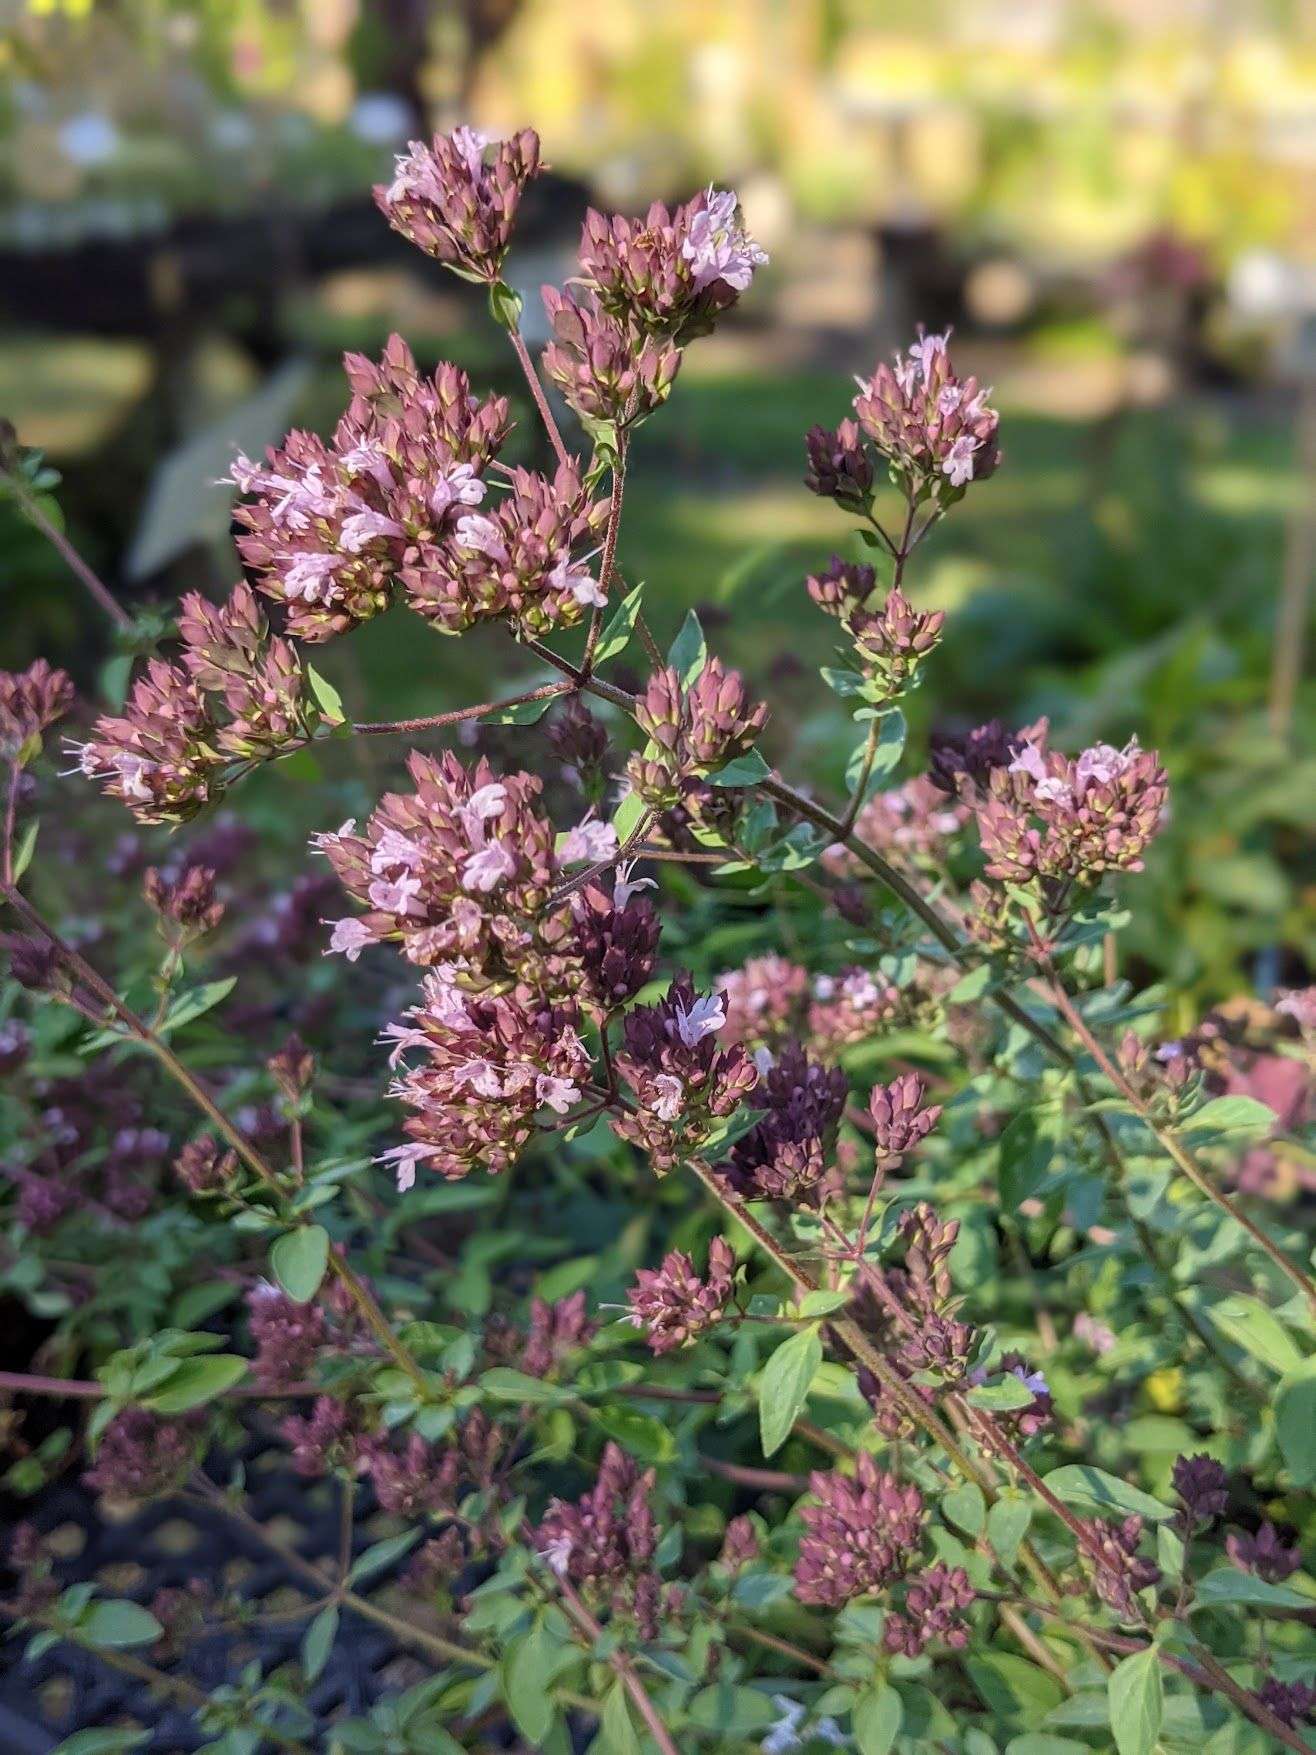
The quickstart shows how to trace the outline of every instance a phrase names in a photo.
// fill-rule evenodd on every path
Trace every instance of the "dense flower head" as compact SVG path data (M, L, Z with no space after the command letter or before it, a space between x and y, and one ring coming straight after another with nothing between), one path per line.
M556 1368L564 1357L587 1342L595 1331L595 1325L588 1319L585 1292L579 1291L553 1303L537 1296L531 1303L529 1327L516 1361L520 1369L534 1377L545 1377Z
M761 1553L761 1541L754 1520L748 1515L743 1514L731 1519L727 1524L718 1558L720 1564L733 1571L752 1563Z
M486 498L485 469L507 435L507 399L474 400L466 374L445 361L428 377L419 372L412 353L399 336L392 335L378 364L354 353L343 359L352 397L328 444L315 435L295 430L259 464L239 454L230 478L248 499L234 514L246 529L237 546L264 593L283 605L290 635L317 642L349 630L386 607L401 569L432 549L462 516Z
M393 228L427 254L471 279L490 283L498 279L526 184L541 170L540 141L534 129L523 129L506 139L494 141L477 130L462 125L448 134L436 134L429 145L414 140L396 160L393 182L374 188L375 202Z
M218 749L232 759L275 752L310 729L305 678L295 650L286 639L273 636L249 586L240 582L223 605L215 605L195 592L184 596L178 628L184 645L181 663L196 685L210 696Z
M625 862L611 874L602 874L571 895L575 942L585 977L585 992L605 1011L611 1011L635 995L653 976L662 928L654 903L637 886L651 880L631 880L629 865Z
M1301 1551L1297 1543L1285 1543L1272 1523L1265 1521L1255 1533L1231 1531L1226 1538L1226 1548L1232 1562L1242 1569L1256 1574L1269 1583L1281 1583L1295 1572L1301 1564Z
M584 223L579 254L582 277L607 312L632 319L642 331L669 336L680 343L710 331L715 321L748 287L756 270L768 257L744 229L735 194L710 188L673 210L655 201L642 219L604 215L590 208Z
M50 726L64 715L72 703L75 693L71 678L63 670L52 667L44 658L38 658L22 672L0 672L0 756L12 761Z
M1184 1520L1190 1529L1196 1525L1210 1522L1224 1513L1228 1506L1229 1494L1228 1474L1222 1464L1205 1454L1178 1457L1173 1465L1172 1478L1174 1489L1182 1503Z
M876 571L872 566L847 560L833 552L827 569L806 577L806 588L813 602L826 613L846 621L869 602L877 587Z
M811 1044L824 1056L834 1057L845 1048L870 1039L898 1017L901 1007L900 992L882 976L857 967L852 967L835 976L825 975L814 978L813 1001L808 1012L808 1033Z
M290 1447L294 1470L303 1477L314 1478L338 1468L353 1468L357 1457L357 1445L351 1412L346 1404L332 1397L316 1397L309 1415L288 1415L280 1424L280 1434Z
M607 518L607 502L592 500L575 463L565 462L551 478L519 467L507 473L507 493L495 504L461 512L440 541L422 543L400 573L410 606L441 632L454 635L486 620L504 620L519 638L534 638L577 623L591 610L607 600L590 567L590 547L601 533Z
M806 435L807 470L804 479L807 489L821 497L832 498L843 508L858 512L866 511L872 500L875 471L859 425L847 418L834 431L815 424ZM826 607L818 597L821 607Z
M854 1475L814 1472L810 1487L819 1504L804 1507L800 1515L805 1527L794 1572L796 1595L802 1603L837 1608L856 1597L883 1590L903 1574L921 1543L925 1508L918 1488L880 1470L870 1453L857 1454Z
M324 1313L318 1304L297 1302L268 1281L259 1281L247 1294L249 1324L256 1351L253 1369L258 1382L267 1389L286 1389L310 1376L327 1335Z
M451 965L439 965L424 976L421 1001L385 1032L394 1045L394 1060L419 1050L417 1063L404 1067L389 1091L412 1111L404 1127L410 1141L384 1154L384 1161L395 1164L399 1189L410 1188L420 1163L449 1180L463 1177L479 1166L494 1175L509 1169L534 1134L537 1116L547 1111L561 1117L579 1100L593 1064L580 1035L580 1016L573 1004L554 1005L517 992L469 994L459 986Z
M753 1100L764 1112L760 1121L733 1146L728 1165L729 1179L740 1194L751 1199L796 1199L817 1188L828 1173L830 1153L848 1093L848 1081L840 1068L827 1068L810 1059L801 1044L789 1041L761 1077Z
M932 737L928 780L943 792L971 798L975 792L984 792L994 770L1007 767L1030 741L1046 740L1048 721L1042 718L1015 732L1009 732L1000 720L992 720L960 734L944 734Z
M221 791L221 774L226 765L205 694L182 667L153 657L135 681L122 715L105 715L96 721L91 739L76 748L82 774L101 782L105 793L124 802L141 822L182 822L197 814Z
M732 1293L735 1269L734 1252L723 1237L715 1237L710 1246L707 1278L699 1276L689 1255L680 1250L670 1251L657 1269L639 1269L627 1296L631 1322L644 1331L649 1348L657 1355L686 1345L722 1317Z
M89 1488L114 1500L148 1500L163 1495L180 1485L197 1459L201 1416L164 1420L141 1408L128 1407L114 1417L101 1435L93 1465L81 1477Z
M986 479L1000 463L1000 453L996 443L999 418L975 378L960 379L953 369L948 349L949 334L929 335L920 328L918 338L905 355L897 355L893 366L881 362L870 380L858 379L859 391L853 403L858 423L910 499L934 497L942 501L958 498L970 481Z
M905 865L943 866L971 815L968 805L958 800L949 800L928 776L917 776L896 787L876 793L861 807L853 831L867 846ZM858 877L866 869L856 856L839 843L824 854L824 864L839 876Z
M224 904L216 895L216 874L210 867L192 864L173 875L154 867L148 868L143 877L143 892L148 902L158 915L165 930L172 935L176 928L187 939L214 929L224 915Z
M1024 744L1007 767L994 770L977 817L989 876L1019 884L1036 878L1060 885L1097 883L1108 870L1142 870L1145 850L1163 823L1169 781L1154 752L1143 751L1135 738L1121 749L1101 743L1070 759L1046 748L1045 732Z
M899 587L891 588L879 609L859 607L846 620L845 625L855 643L855 652L873 688L880 691L883 701L895 700L915 682L923 659L939 644L945 621L944 611L916 612Z
M655 1619L654 1593L659 1586L654 1561L659 1534L650 1498L656 1481L653 1469L641 1471L636 1461L610 1440L603 1451L595 1484L573 1504L554 1498L533 1535L534 1546L554 1573L594 1597L605 1597L615 1613L634 1613L642 1608L646 1622Z
M193 1194L211 1194L223 1189L236 1176L238 1165L237 1154L230 1148L222 1146L212 1134L204 1133L184 1147L175 1161L174 1170L182 1183Z
M632 318L607 311L591 293L580 296L545 285L541 293L554 337L543 354L544 370L568 404L584 420L610 423L622 430L640 421L667 399L679 370L682 351L669 340L643 332Z
M751 748L767 723L767 704L751 701L741 673L726 668L716 656L708 658L698 676L686 686L672 665L653 674L635 708L636 721L649 740L647 749L631 759L627 772L633 789L656 810L676 804L694 780L713 773Z
M366 946L386 939L398 941L407 959L423 966L459 958L478 972L497 965L523 974L547 927L535 930L559 871L553 827L536 809L542 782L528 773L498 775L484 758L469 769L450 751L436 758L413 750L407 760L414 791L386 794L360 833L352 821L314 840L351 896L369 911L336 923L330 947L354 960Z
M878 1163L884 1169L892 1169L933 1130L942 1113L940 1105L927 1105L927 1087L916 1073L905 1073L886 1085L875 1085L870 1093L869 1112L872 1123L874 1145Z
M623 1046L614 1057L616 1066L637 1104L614 1123L616 1134L645 1149L657 1174L666 1173L707 1139L717 1121L728 1117L756 1087L759 1075L752 1060L740 1044L722 1048L717 1039L726 1018L722 996L697 994L689 975L678 976L661 1002L632 1010L623 1023Z
M1133 1515L1118 1523L1089 1523L1086 1527L1085 1549L1092 1566L1096 1594L1124 1622L1138 1619L1137 1593L1157 1583L1161 1576L1160 1567L1140 1556L1138 1551L1143 1532L1143 1518Z
M385 1438L362 1439L358 1447L358 1467L368 1475L382 1510L410 1518L453 1511L465 1492L490 1487L506 1445L506 1432L477 1407L454 1429L442 1444L432 1444L413 1431L399 1447Z
M802 1027L812 984L806 968L774 953L749 959L740 969L725 971L717 979L716 986L723 996L726 1019L724 1038L741 1043L752 1050L780 1048L786 1038Z
M926 1647L935 1640L954 1650L962 1649L967 1643L969 1630L963 1612L974 1602L975 1592L964 1569L939 1562L911 1579L905 1593L903 1611L888 1615L882 1634L887 1650L912 1658L920 1656Z

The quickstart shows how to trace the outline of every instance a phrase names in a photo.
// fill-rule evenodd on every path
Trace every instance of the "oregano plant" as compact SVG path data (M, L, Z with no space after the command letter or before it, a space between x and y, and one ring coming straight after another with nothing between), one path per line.
M960 500L1008 466L990 390L956 371L948 335L925 332L859 382L850 419L807 433L807 489L836 504L837 554L800 584L800 611L832 618L836 651L820 674L850 741L828 782L793 771L789 724L735 668L736 615L711 640L692 613L668 646L627 556L625 502L634 431L678 391L681 359L746 294L764 258L729 191L585 222L576 276L542 294L553 338L535 362L504 267L539 139L456 132L411 147L376 200L388 225L485 294L518 359L550 460L544 470L502 462L513 411L447 363L428 373L395 335L378 361L348 354L346 409L329 437L301 431L232 470L243 577L223 604L189 593L171 625L133 623L50 516L51 471L8 438L3 488L58 544L136 661L124 704L70 737L72 774L50 775L74 687L44 660L0 679L0 752L8 769L0 883L7 915L5 1290L48 1328L31 1370L0 1376L15 1411L5 1485L32 1505L11 1536L3 1612L30 1661L66 1643L182 1708L206 1750L810 1751L1251 1751L1316 1748L1316 1584L1302 1564L1316 1477L1316 1293L1310 1234L1239 1169L1276 1149L1277 1112L1240 1088L1227 1019L1167 1036L1168 996L1119 978L1118 937L1173 796L1165 768L1137 739L1068 751L1045 721L942 737L913 773L902 702L934 671L946 615L919 593L918 562ZM56 1555L41 1520L42 1489L66 1469L111 1506L176 1501L279 1564L299 1603L270 1611L219 1578L117 1598ZM416 615L415 640L492 629L525 676L514 691L410 720L352 720L318 653L386 611ZM323 819L293 870L270 874L283 850L257 777L359 739L406 760L347 820ZM255 1440L339 1513L338 1552L311 1556L258 1516L241 1451ZM361 1712L317 1690L362 1624L387 1634L421 1679L380 1687ZM302 1628L294 1658L195 1666L196 1642L276 1616ZM1279 1064L1310 1068L1316 991L1294 989L1250 1017ZM89 850L126 898L97 930L75 887ZM84 1726L65 1749L152 1747L150 1731ZM92 789L146 828L150 854L106 828ZM16 1414L63 1403L77 1412L29 1444Z

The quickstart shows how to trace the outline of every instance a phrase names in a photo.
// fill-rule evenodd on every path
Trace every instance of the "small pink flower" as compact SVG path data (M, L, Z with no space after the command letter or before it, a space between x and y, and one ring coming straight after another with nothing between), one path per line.
M499 524L490 516L480 513L462 515L457 522L455 533L457 542L496 561L504 562L508 559L505 539Z
M360 919L349 917L334 922L328 953L342 952L349 962L355 962L363 950L375 942L372 932Z
M568 1112L572 1104L578 1101L581 1093L578 1086L570 1079L540 1074L536 1080L536 1095L539 1102L560 1115Z
M719 279L738 292L746 291L756 269L768 261L767 255L743 227L738 214L738 201L734 192L713 190L710 186L705 205L692 216L681 249L682 256L690 263L695 287L700 290Z
M673 1017L678 1037L686 1047L694 1048L706 1037L718 1031L727 1023L723 996L719 994L697 995L688 1009L678 1004Z
M558 849L558 860L563 866L580 863L599 863L613 856L617 850L618 843L616 831L612 824L597 820L592 812L565 834Z
M467 890L489 894L515 870L514 857L502 843L494 841L479 849L467 860L462 872L462 881Z
M652 1111L661 1120L670 1122L676 1120L680 1113L684 1096L684 1088L680 1080L673 1075L659 1074L653 1079L653 1089L656 1094L656 1099L651 1105Z

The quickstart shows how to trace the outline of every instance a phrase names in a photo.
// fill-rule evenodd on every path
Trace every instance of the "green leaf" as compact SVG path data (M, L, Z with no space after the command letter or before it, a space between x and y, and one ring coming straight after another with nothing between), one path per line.
M852 1709L852 1727L860 1755L888 1755L899 1733L903 1717L903 1701L895 1687L884 1680L859 1696Z
M990 1650L978 1656L966 1658L965 1666L975 1687L989 1708L1003 1717L1020 1721L1026 1729L1036 1728L1059 1703L1063 1696L1062 1687L1053 1677L1036 1665L1014 1654Z
M1087 1465L1072 1464L1052 1471L1043 1479L1051 1492L1065 1503L1101 1513L1118 1513L1123 1516L1138 1515L1149 1521L1160 1522L1174 1516L1172 1508L1100 1469Z
M778 1715L769 1698L763 1693L728 1682L718 1682L699 1691L690 1702L687 1711L691 1723L703 1729L720 1732L729 1737L745 1736L762 1729L773 1723Z
M597 1425L610 1437L643 1462L653 1464L666 1464L674 1461L677 1453L675 1438L668 1424L654 1416L629 1407L609 1405L594 1409L593 1417Z
M967 1399L975 1406L996 1412L1007 1412L1029 1406L1036 1398L1019 1377L1011 1372L1006 1374L997 1382L978 1385L968 1391Z
M1184 1125L1186 1130L1195 1131L1209 1129L1227 1133L1242 1132L1270 1132L1278 1119L1272 1110L1256 1099L1245 1095L1219 1096L1210 1100L1192 1115Z
M1160 1663L1154 1646L1123 1659L1107 1679L1111 1729L1120 1755L1152 1755L1160 1735L1163 1712L1163 1695Z
M146 1730L105 1728L80 1731L60 1743L50 1755L118 1755L118 1752L142 1748L150 1741L151 1733Z
M339 1621L339 1610L337 1605L331 1603L318 1613L307 1628L303 1637L301 1649L302 1666L307 1682L314 1682L323 1671L336 1638Z
M1307 1486L1316 1481L1316 1365L1305 1365L1301 1370L1288 1376L1280 1386L1275 1401L1276 1434L1281 1454L1296 1485Z
M159 1027L159 1034L166 1035L195 1020L226 998L236 984L237 977L233 976L205 984L179 996L171 1005Z
M778 1346L763 1368L758 1386L761 1442L764 1457L771 1456L782 1446L805 1405L810 1384L822 1360L822 1342L815 1327L800 1330Z
M320 1225L308 1225L282 1234L273 1244L270 1254L271 1268L278 1283L288 1296L301 1303L309 1302L319 1289L327 1269L330 1241L327 1231Z
M1047 1178L1057 1149L1059 1124L1057 1116L1025 1112L1010 1122L1002 1133L999 1144L1000 1205L1008 1213L1014 1213L1024 1200L1032 1196Z
M522 725L536 723L561 696L551 695L536 700L521 702L506 706L484 716L479 723L493 725Z
M632 791L626 793L620 801L612 819L612 825L616 833L619 843L624 845L637 828L646 813L647 808L639 794Z
M993 983L994 973L989 963L983 962L965 973L946 996L948 1004L968 1004L982 997Z
M562 1663L564 1646L549 1635L542 1620L537 1620L525 1635L511 1644L504 1659L503 1670L504 1691L508 1706L519 1730L532 1746L540 1746L551 1729L555 1713L551 1685Z
M843 1290L816 1289L806 1293L793 1308L796 1314L803 1318L814 1318L828 1315L845 1306L850 1301L850 1292Z
M729 762L722 768L707 776L707 784L721 788L735 788L751 786L771 775L772 770L757 750L752 749Z
M517 329L524 302L520 295L504 281L498 280L490 285L488 297L490 313L495 322L510 332Z
M624 596L602 631L595 653L595 665L599 665L624 651L630 641L641 610L644 586L642 581Z
M34 819L29 822L20 838L13 860L13 881L16 885L27 871L36 847L40 824L39 819Z
M1233 1605L1280 1609L1293 1608L1316 1609L1316 1598L1285 1586L1270 1583L1250 1573L1230 1566L1215 1570L1199 1581L1195 1592L1194 1607Z
M353 1585L378 1574L411 1549L419 1540L423 1532L419 1529L412 1529L374 1544L357 1558L347 1575L347 1584Z
M1302 1367L1305 1361L1291 1337L1268 1308L1255 1298L1240 1293L1208 1307L1208 1314L1215 1325L1233 1342L1276 1373L1282 1376Z
M684 690L688 689L701 673L707 661L707 649L705 637L698 617L694 611L690 610L667 655L667 664L676 670Z
M127 1599L106 1599L92 1602L77 1624L78 1635L90 1644L112 1648L124 1648L152 1643L161 1637L163 1630L156 1617L140 1605Z
M332 725L344 724L346 718L341 697L337 689L312 666L307 664L305 668L306 677L316 704L325 720Z
M221 1353L187 1359L178 1364L162 1387L153 1394L140 1398L147 1408L164 1415L175 1415L201 1405L224 1393L245 1377L249 1362L241 1356Z
M1006 1495L995 1502L990 1509L987 1519L987 1535L992 1548L1006 1566L1011 1565L1031 1523L1032 1507L1028 1499Z
M873 764L866 783L864 795L865 800L886 781L898 766L905 746L907 731L904 714L897 708L883 713L878 723L879 728ZM852 792L858 784L862 773L867 742L867 738L852 751L847 766L845 780L847 788Z
M484 1372L478 1380L481 1390L499 1400L520 1403L561 1405L574 1400L571 1390L508 1367L494 1367Z
M623 1684L618 1680L609 1692L602 1711L599 1736L596 1740L594 1749L601 1743L607 1755L643 1755L642 1746L633 1725Z
M980 1488L972 1483L967 1483L943 1495L941 1502L941 1508L946 1517L959 1528L974 1537L981 1533L986 1524L986 1503Z

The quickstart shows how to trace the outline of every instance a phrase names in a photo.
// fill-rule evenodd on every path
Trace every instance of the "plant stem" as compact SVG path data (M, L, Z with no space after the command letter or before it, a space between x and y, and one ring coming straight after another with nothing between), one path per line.
M559 466L567 465L571 460L552 412L538 374L519 329L514 326L508 329L509 338L519 361L528 386L553 449Z
M48 519L35 496L31 494L18 474L4 471L24 515L47 540L82 584L103 612L123 631L133 628L133 618L121 607L109 589L64 534Z
M104 1385L95 1380L72 1379L0 1370L0 1392L58 1399L103 1400L107 1393ZM304 1381L277 1390L246 1383L237 1384L222 1392L224 1398L256 1400L286 1400L318 1396L323 1392L321 1386Z
M606 597L614 569L625 486L627 457L627 439L624 433L619 438L615 462L613 466L608 518L600 570L599 590ZM593 610L581 668L583 677L588 680L593 671L596 650L602 627L603 608L597 605Z
M627 1655L617 1648L608 1654L607 1661L621 1682L663 1755L681 1755ZM556 1583L567 1613L579 1630L594 1644L602 1637L602 1629L566 1577L557 1577Z
M409 733L438 728L482 717L521 705L554 698L569 692L568 684L553 683L544 685L498 700L479 703L463 708L434 715L383 722L353 723L353 733L363 735L383 735Z

